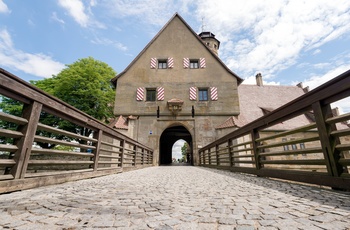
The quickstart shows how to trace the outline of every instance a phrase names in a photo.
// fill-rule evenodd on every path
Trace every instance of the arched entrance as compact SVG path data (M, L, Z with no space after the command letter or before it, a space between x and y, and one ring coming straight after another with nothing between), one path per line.
M192 162L193 157L192 144L192 137L190 133L185 127L181 126L173 126L175 127L171 127L164 130L160 138L159 157L159 164L162 165L171 164L172 162L172 147L175 142L180 139L182 139L186 141L190 146L191 159L190 164L193 165L193 160Z

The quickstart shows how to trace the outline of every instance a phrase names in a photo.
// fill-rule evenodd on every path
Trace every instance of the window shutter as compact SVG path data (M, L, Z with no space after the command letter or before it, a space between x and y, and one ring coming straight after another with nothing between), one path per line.
M189 98L192 102L193 101L197 100L197 91L196 87L190 87L189 94Z
M164 87L157 87L157 100L159 101L163 101L164 99L165 94L164 93Z
M210 92L211 100L216 101L218 100L218 96L217 87L210 87Z
M183 58L183 68L189 68L190 62L189 58Z
M136 96L136 100L138 101L142 101L144 100L145 92L144 88L142 87L138 87L137 89Z
M169 57L168 60L168 68L173 68L174 66L174 61L172 57Z
M199 59L200 63L200 68L206 68L206 65L205 58L201 58Z
M151 69L155 69L157 65L157 58L151 58L150 67Z

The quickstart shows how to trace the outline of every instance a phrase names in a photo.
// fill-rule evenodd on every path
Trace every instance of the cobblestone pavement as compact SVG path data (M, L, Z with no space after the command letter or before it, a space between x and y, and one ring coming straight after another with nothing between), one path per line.
M292 184L246 175L197 167L185 166L170 167L166 166L148 168L97 178L0 195L0 229L88 229L219 229L350 229L350 195L309 186Z

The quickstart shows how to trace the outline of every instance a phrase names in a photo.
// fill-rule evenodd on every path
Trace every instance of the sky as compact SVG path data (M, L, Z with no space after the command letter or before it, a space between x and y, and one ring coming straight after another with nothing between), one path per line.
M0 67L27 81L48 78L60 72L66 65L90 56L106 63L118 73L122 72L177 11L195 32L209 31L215 34L217 39L221 41L219 56L229 68L244 80L243 84L255 84L255 74L262 73L264 84L285 85L295 85L300 82L312 89L350 69L350 0L244 0L203 0L199 1L187 0L48 0L0 0ZM350 112L350 101L344 101L338 104L342 111Z

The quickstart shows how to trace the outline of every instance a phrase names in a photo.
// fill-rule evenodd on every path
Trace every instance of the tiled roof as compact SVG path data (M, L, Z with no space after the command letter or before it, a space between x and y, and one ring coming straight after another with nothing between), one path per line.
M240 105L240 114L226 120L220 125L215 128L220 129L220 128L237 127L241 127L255 120L269 112L291 101L304 94L303 89L297 86L264 85L263 86L251 85L247 85L241 84L238 88L239 101ZM305 115L302 115L276 125L272 128L278 130L289 129L299 127L303 125L309 124L310 122ZM231 127L227 120L231 119L232 120Z
M229 117L225 122L215 128L218 129L222 129L231 127L235 127L235 122L234 117Z
M116 121L115 126L114 124L114 128L119 129L129 130L128 129L128 122L127 118L122 116L121 114Z

